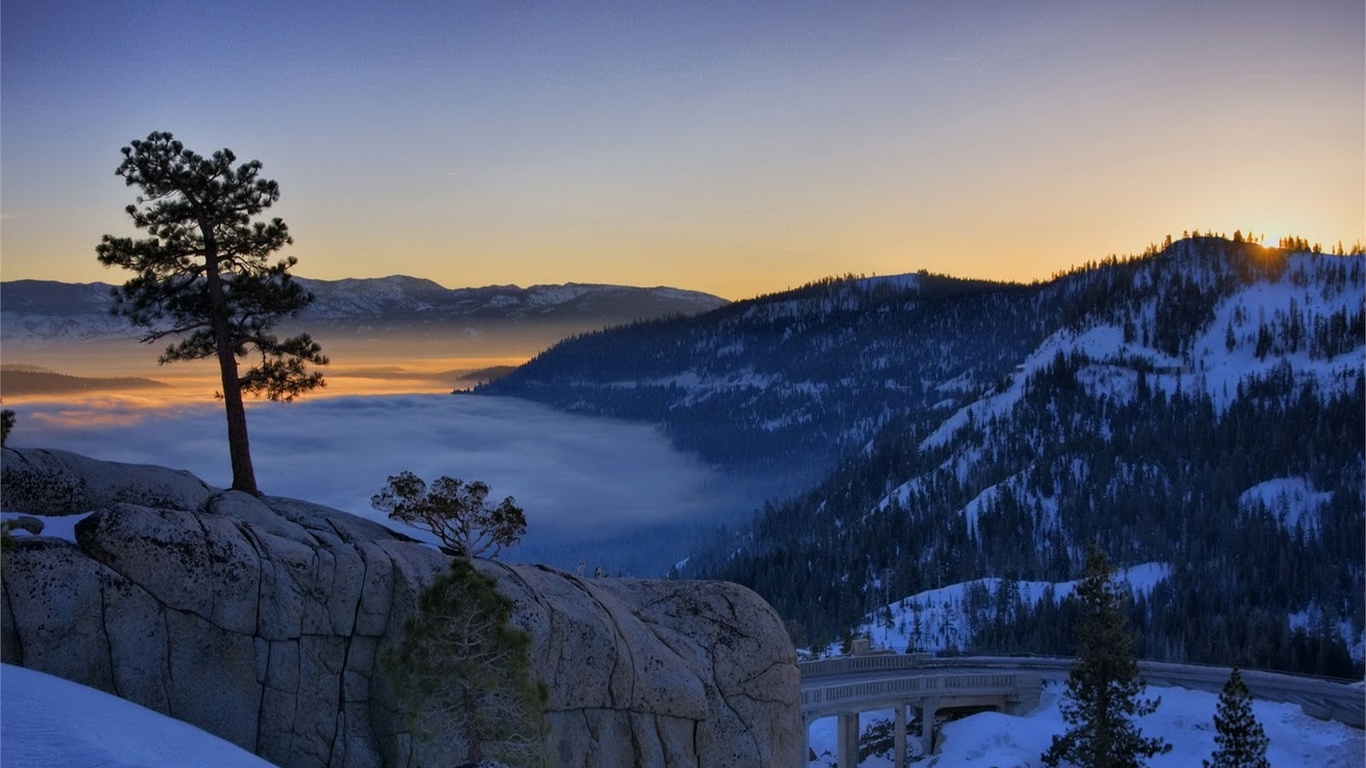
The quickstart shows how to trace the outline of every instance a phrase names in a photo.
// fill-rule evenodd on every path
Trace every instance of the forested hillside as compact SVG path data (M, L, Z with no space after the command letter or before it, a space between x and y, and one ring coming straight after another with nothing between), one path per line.
M788 484L810 485L825 475L837 457L861 446L882 427L906 412L946 414L981 395L985 383L1004 376L1061 321L1061 308L1037 291L1020 285L961 280L922 273L894 278L830 279L790 292L736 303L697 317L654 320L573 337L546 351L510 375L478 390L482 393L523 397L572 411L659 423L678 445L726 468Z
M1363 623L1363 515L1366 319L1363 315L1363 257L1296 252L1212 237L1182 240L1132 259L1113 259L1031 286L962 281L928 275L824 281L793 292L734 304L696 318L656 321L575 337L482 391L537 399L565 409L656 422L681 446L734 470L780 479L800 494L776 495L751 522L721 532L686 563L681 575L735 580L753 587L816 642L830 641L885 603L935 587L992 576L1006 585L971 641L982 649L1066 653L1070 643L1060 605L1009 589L1017 580L1062 581L1076 577L1087 541L1098 541L1118 564L1163 563L1168 574L1134 604L1147 656L1338 673L1359 669Z
M689 562L686 574L731 579L751 585L819 642L830 639L891 598L981 577L1003 578L1001 594L978 600L973 646L990 650L1067 653L1069 623L1052 600L1023 599L1012 581L1060 581L1077 577L1086 542L1098 541L1118 563L1166 562L1170 574L1134 604L1146 656L1342 674L1359 671L1363 620L1363 456L1365 400L1362 258L1287 253L1213 239L1180 242L1160 255L1084 270L1056 281L1065 302L1063 326L1035 349L1009 378L948 418L937 412L908 413L883 428L864 453L847 459L811 494L767 506L746 531L727 533Z

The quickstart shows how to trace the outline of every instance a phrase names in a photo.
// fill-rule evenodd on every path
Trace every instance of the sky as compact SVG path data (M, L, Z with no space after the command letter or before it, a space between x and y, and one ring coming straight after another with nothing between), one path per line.
M153 131L170 131L202 155L227 146L281 184L280 215L295 235L296 274L325 279L411 274L454 287L575 281L687 287L738 299L841 273L892 274L924 269L965 277L1034 280L1111 253L1127 254L1188 229L1301 235L1330 247L1366 236L1366 9L1359 0L1072 2L651 3L420 2L0 0L0 277L119 282L126 276L97 265L93 251L102 234L136 235L122 210L135 196L113 173L122 146Z

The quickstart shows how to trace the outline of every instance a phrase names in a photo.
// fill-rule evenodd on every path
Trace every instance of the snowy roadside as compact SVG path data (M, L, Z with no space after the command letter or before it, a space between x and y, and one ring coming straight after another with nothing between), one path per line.
M938 768L1036 768L1053 735L1062 733L1066 727L1057 705L1063 689L1060 683L1047 683L1039 709L1021 718L993 712L977 714L942 725L939 738L940 754L921 764ZM1273 768L1358 768L1366 762L1366 733L1342 724L1317 720L1304 714L1298 705L1254 700L1253 711L1270 740L1267 756ZM1173 745L1172 752L1151 759L1150 768L1186 768L1199 765L1215 751L1213 718L1218 698L1216 693L1152 686L1146 695L1162 699L1157 711L1139 721L1145 735L1160 735ZM835 719L827 718L812 723L809 743L819 758L810 763L811 768L825 768L835 763ZM891 719L891 710L862 713L861 731L875 718ZM863 768L891 768L892 760L874 756L862 762Z

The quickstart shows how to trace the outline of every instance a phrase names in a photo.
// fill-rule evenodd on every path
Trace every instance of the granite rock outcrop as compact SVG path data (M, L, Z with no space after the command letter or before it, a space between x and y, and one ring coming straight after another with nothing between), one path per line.
M0 504L6 514L81 515L74 539L16 535L1 564L0 653L4 660L113 693L221 736L281 766L404 766L429 763L422 744L406 730L379 659L381 649L396 642L423 586L450 561L440 551L370 520L307 502L212 489L184 471L104 462L63 452L3 449ZM804 748L796 657L777 614L752 592L729 583L585 578L546 567L479 561L478 565L517 606L513 622L532 634L532 671L550 691L546 711L549 763L564 766L756 766L800 764Z

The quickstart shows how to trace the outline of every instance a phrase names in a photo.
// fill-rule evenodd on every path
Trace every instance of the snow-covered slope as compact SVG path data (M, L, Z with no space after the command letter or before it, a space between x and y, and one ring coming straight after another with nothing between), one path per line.
M192 726L101 691L29 669L6 664L0 666L0 763L7 768L55 768L62 766L89 768L164 768L168 766L198 766L202 768L270 768L271 764L228 742Z
M1031 606L1050 596L1056 602L1070 596L1080 582L1076 580L1062 582L1016 581L990 577L928 590L904 597L867 614L856 630L867 636L876 648L904 652L911 648L924 651L964 650L971 647L976 623L996 620L999 609L1012 610L1019 602ZM1150 594L1157 583L1169 576L1170 567L1162 563L1144 563L1115 572L1115 580L1130 589L1130 594ZM1004 588L1008 598L999 600Z
M1283 272L1240 286L1219 300L1198 334L1188 339L1179 355L1157 348L1147 329L1157 323L1158 306L1167 299L1165 290L1153 290L1123 316L1129 327L1097 317L1079 325L1058 329L1025 358L1010 377L1008 386L957 411L921 443L922 449L941 445L970 420L979 422L1007 414L1020 399L1029 380L1062 356L1084 360L1079 379L1092 396L1131 400L1138 390L1140 377L1150 387L1208 395L1217 408L1225 408L1236 397L1239 385L1287 368L1298 382L1312 381L1325 396L1353 388L1362 371L1366 339L1348 332L1350 317L1366 304L1366 287L1361 278L1362 260L1310 254L1288 255ZM1340 323L1347 343L1314 342L1316 330L1326 336ZM1155 265L1133 277L1137 285L1160 279L1150 274L1163 268Z

